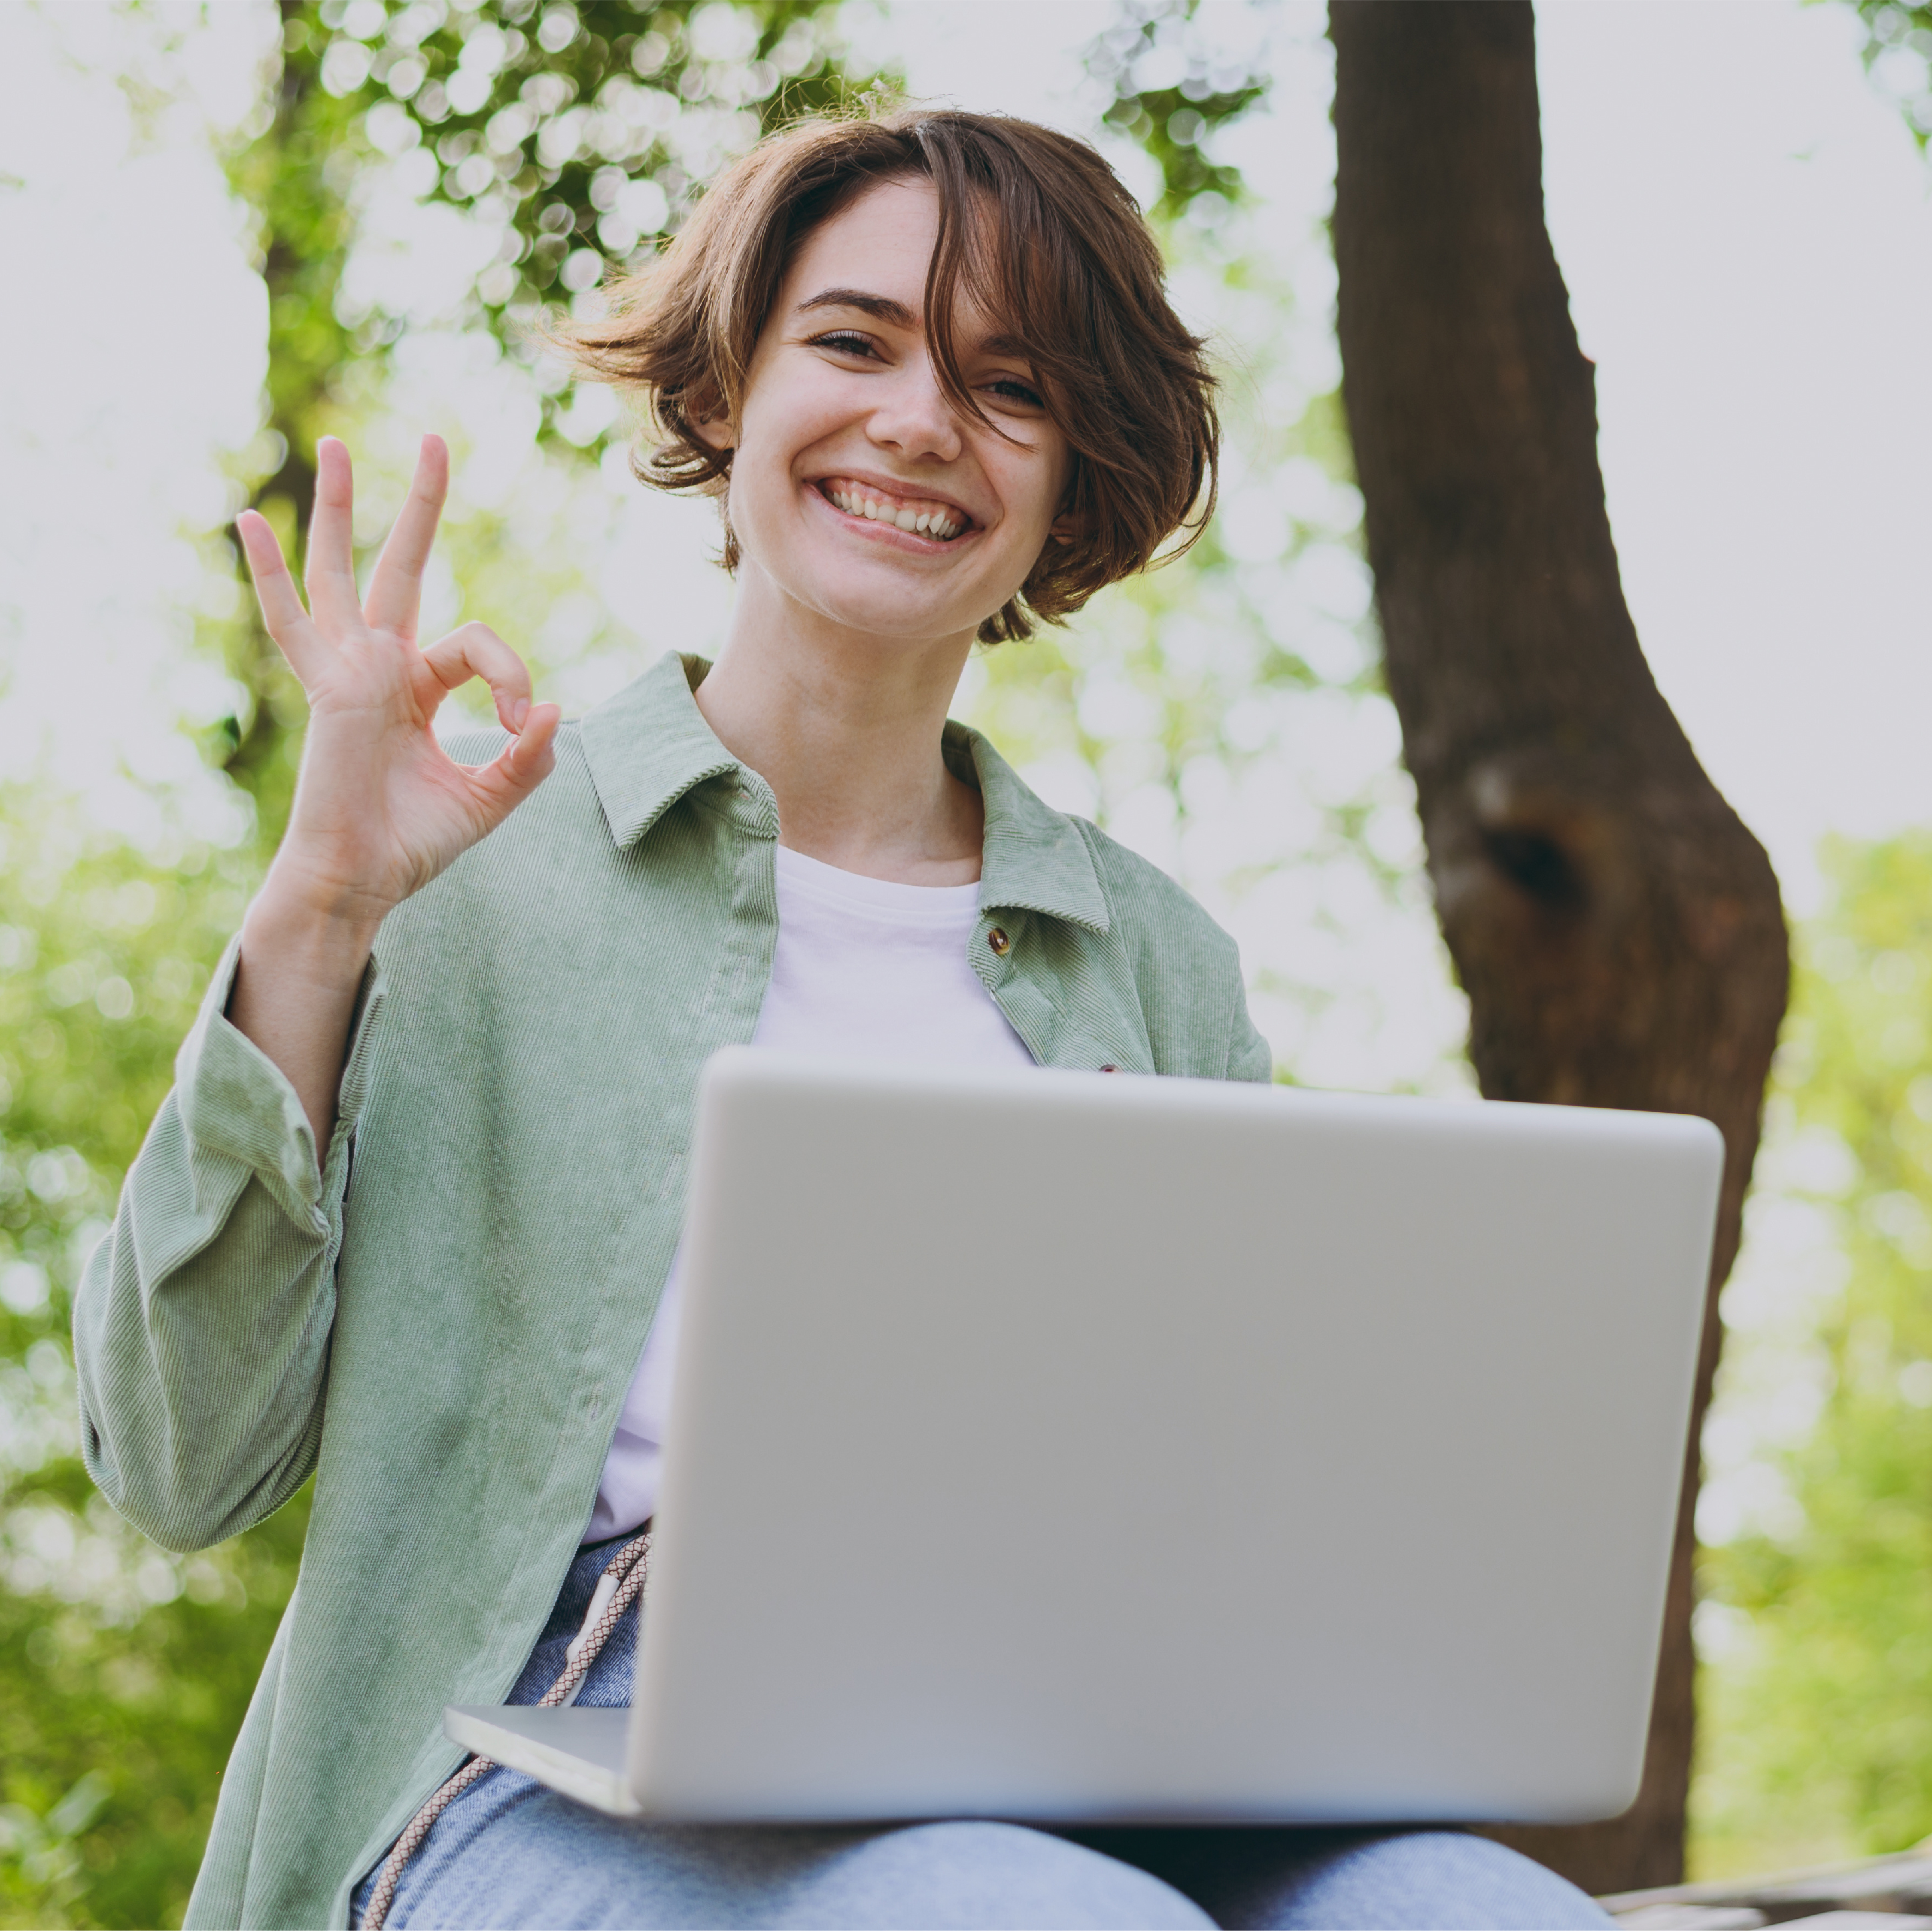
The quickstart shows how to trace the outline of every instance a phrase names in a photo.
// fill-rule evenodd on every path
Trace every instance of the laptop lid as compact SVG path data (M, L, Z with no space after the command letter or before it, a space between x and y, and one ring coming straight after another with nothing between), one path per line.
M979 1815L1074 1820L1588 1819L1629 1803L1641 1768L1723 1154L1715 1129L1684 1117L1327 1095L1223 1083L1052 1072L913 1074L732 1050L714 1060L702 1091L687 1233L685 1316L629 1750L630 1793L648 1814L740 1820Z

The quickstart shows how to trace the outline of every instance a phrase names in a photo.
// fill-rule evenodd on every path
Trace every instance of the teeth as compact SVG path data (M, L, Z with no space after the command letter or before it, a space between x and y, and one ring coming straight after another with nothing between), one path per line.
M942 512L918 512L909 508L896 508L870 495L832 488L827 493L835 506L846 513L889 524L908 532L926 534L942 541L951 538L960 527Z

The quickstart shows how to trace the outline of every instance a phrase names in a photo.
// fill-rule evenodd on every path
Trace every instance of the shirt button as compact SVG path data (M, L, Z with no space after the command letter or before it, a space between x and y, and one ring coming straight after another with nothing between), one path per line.
M987 942L994 955L1003 957L1010 951L1011 942L1006 932L1001 927L995 926L988 930Z

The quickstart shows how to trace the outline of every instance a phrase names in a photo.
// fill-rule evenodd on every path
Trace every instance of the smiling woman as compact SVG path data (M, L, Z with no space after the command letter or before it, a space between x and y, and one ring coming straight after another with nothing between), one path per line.
M644 396L660 435L638 473L665 488L720 490L729 478L735 449L714 426L738 419L771 323L831 354L897 372L913 360L966 425L999 436L1038 424L1056 430L1068 452L1053 544L1030 559L1019 592L981 622L983 642L1028 634L1028 611L1053 621L1077 609L1098 589L1145 567L1177 531L1190 542L1212 512L1218 430L1203 348L1167 302L1160 253L1132 200L1093 148L1048 128L1005 117L913 110L877 120L807 124L768 141L711 188L693 219L654 269L611 290L614 319L575 328L563 340L585 372ZM828 285L807 267L810 243L825 225L884 184L912 206L870 218L906 287ZM724 562L737 567L738 505L734 491ZM874 478L882 499L912 478Z
M675 1828L601 1819L445 1740L449 1703L626 1702L678 1336L682 1193L702 1068L733 1043L921 1068L1014 1066L1266 1081L1233 942L1174 884L1087 824L1053 812L947 709L972 645L1062 615L1206 515L1215 449L1211 378L1163 293L1158 254L1126 194L1090 149L1026 123L944 113L807 128L776 139L728 173L616 320L575 338L587 366L642 393L660 439L641 473L720 495L740 592L720 661L671 657L582 720L564 725L509 644L481 623L419 647L420 588L446 486L446 452L433 436L365 595L355 574L349 454L322 444L304 605L265 520L239 520L266 617L310 699L307 742L287 836L176 1062L178 1074L76 1298L76 1354L88 1469L122 1514L170 1548L201 1547L261 1520L316 1474L301 1580L231 1760L189 1919L194 1924L747 1925L1603 1923L1586 1900L1497 1846L1426 1834L1360 1840L1289 1832L1113 1834L1105 1847L1008 1824L942 1821L906 1828ZM501 732L440 741L431 727L446 692L476 676L491 688ZM933 1244L996 1238L1001 1203L963 1201Z

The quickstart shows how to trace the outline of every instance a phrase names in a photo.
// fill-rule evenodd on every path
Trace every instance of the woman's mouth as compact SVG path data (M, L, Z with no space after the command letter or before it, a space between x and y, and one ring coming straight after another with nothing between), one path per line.
M956 506L945 502L895 495L874 485L844 477L822 478L816 486L827 501L848 516L891 525L903 531L941 542L951 542L973 527L971 519Z

